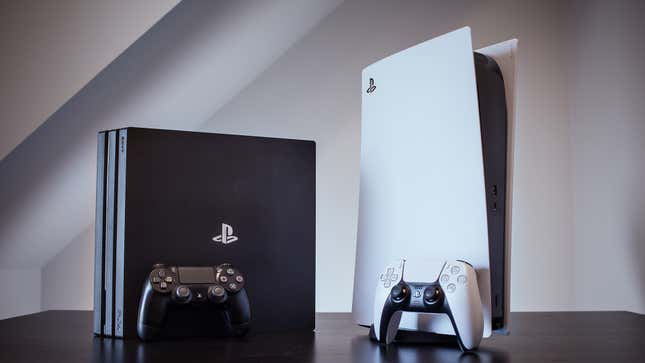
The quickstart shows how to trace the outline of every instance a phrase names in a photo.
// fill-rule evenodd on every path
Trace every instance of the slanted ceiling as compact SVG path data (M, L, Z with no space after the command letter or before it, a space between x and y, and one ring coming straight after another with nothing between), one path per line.
M177 4L180 0L112 0L108 1L94 0L22 0L18 1L3 1L0 5L0 43L2 51L0 58L0 133L0 161L105 67Z
M62 106L0 162L0 268L41 267L94 221L96 133L101 130L129 126L183 129L196 129L275 61L283 53L339 4L340 0L283 1L217 1L183 2L178 5Z

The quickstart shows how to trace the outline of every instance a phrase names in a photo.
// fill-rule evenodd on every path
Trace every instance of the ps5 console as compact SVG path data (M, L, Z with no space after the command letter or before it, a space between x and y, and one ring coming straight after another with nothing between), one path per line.
M96 246L95 250L95 276L94 331L96 335L129 338L137 336L138 307L142 297L142 286L153 265L160 262L181 266L211 266L228 261L244 272L245 288L253 315L249 333L288 330L312 331L314 327L315 297L315 145L313 141L138 128L122 128L98 133ZM193 307L206 310L198 314L187 308L165 315L163 335L227 335L226 314L210 313L210 304ZM185 284L191 285L189 276Z
M468 261L476 272L483 322L482 337L489 337L493 331L506 332L508 328L510 260L510 217L511 213L513 129L515 113L515 63L516 41L508 41L473 52L470 29L466 27L420 44L385 58L365 68L363 72L360 197L353 304L352 310L355 323L365 326L373 325L374 280L389 261L404 256ZM441 314L404 311L398 329L452 335L456 332L448 316Z

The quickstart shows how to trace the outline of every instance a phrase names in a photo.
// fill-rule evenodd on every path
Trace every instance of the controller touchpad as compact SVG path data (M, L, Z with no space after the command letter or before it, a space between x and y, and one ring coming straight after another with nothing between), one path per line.
M214 283L216 282L215 278L214 269L210 267L178 267L179 280L181 284L187 284Z

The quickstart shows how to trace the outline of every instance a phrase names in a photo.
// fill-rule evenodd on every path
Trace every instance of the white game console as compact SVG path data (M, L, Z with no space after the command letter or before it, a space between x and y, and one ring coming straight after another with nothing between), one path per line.
M362 71L362 121L359 211L353 305L352 310L355 323L364 326L372 326L375 300L374 283L386 265L397 258L467 260L476 272L483 319L482 337L488 337L494 331L507 334L509 320L511 221L513 154L513 127L515 119L516 40L511 40L478 50L473 54L470 28L465 27L394 54L368 66ZM455 335L455 331L447 314L403 312L398 329Z

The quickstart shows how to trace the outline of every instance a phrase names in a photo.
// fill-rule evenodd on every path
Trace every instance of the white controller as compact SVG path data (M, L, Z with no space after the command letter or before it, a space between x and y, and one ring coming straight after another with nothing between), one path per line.
M446 261L440 271L428 271L429 282L420 282L406 281L405 270L406 259L401 259L386 267L381 275L375 291L373 329L376 340L390 344L395 338L403 312L432 313L443 313L449 316L460 346L464 350L472 350L478 347L483 335L483 314L477 281L476 273L472 266L466 262L457 260L453 261Z

